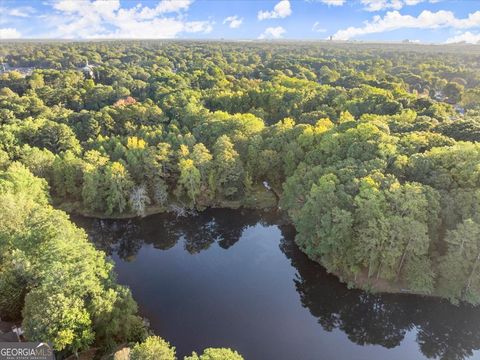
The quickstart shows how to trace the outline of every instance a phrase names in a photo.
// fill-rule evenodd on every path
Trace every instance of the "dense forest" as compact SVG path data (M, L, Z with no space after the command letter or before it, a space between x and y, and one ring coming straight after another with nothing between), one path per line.
M56 349L74 353L93 344L110 349L117 343L138 342L130 355L157 347L170 351L162 339L150 337L128 289L116 284L109 261L87 241L84 232L73 225L63 211L99 217L130 217L170 211L180 215L213 207L282 208L296 228L296 242L307 255L350 285L372 290L438 295L456 302L480 303L480 96L480 50L478 46L440 46L322 43L251 43L138 41L139 42L4 42L0 52L4 69L0 77L0 198L0 313L22 320L28 338L50 338ZM212 359L226 349L206 349L204 359ZM51 313L59 320L45 322L38 313Z

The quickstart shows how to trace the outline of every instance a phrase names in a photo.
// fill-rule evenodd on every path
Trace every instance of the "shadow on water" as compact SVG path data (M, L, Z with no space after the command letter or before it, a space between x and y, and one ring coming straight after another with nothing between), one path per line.
M428 358L435 358L445 360L461 360L473 356L473 351L480 348L480 310L468 305L455 306L444 300L404 294L373 294L358 290L349 289L332 275L327 274L321 266L310 261L306 261L305 257L291 239L295 236L292 227L282 227L284 236L280 245L283 251L297 270L299 275L295 282L302 303L327 331L339 329L345 333L352 342L361 345L371 344L391 348L398 347L408 332L416 328L417 332L416 340L422 353Z
M94 220L80 217L73 217L74 221L85 229L96 246L108 254L117 253L122 260L133 260L143 244L152 244L156 249L167 250L175 246L179 240L183 239L185 248L190 254L198 253L209 248L214 242L224 249L229 248L239 241L245 228L259 224L266 226L278 224L280 217L275 213L259 212L248 210L223 210L208 210L185 217L177 217L172 214L164 214L151 216L141 219L117 220L104 220L98 219Z
M191 254L196 254L208 249L215 243L223 249L228 249L233 246L240 240L245 229L259 224L265 226L277 225L281 232L280 248L297 272L294 281L301 303L318 322L325 331L341 330L351 342L360 345L379 345L390 350L400 345L407 333L414 331L419 349L425 357L446 360L460 360L474 357L474 351L480 349L480 310L466 305L454 306L443 300L409 295L381 294L372 294L362 291L349 289L317 264L309 260L298 248L293 241L295 233L291 226L283 224L280 216L275 213L263 213L247 210L209 210L193 216L178 218L172 215L156 215L144 219L126 220L92 220L81 218L74 219L78 224L86 229L94 243L108 254L117 254L123 261L133 261L144 244L151 244L155 249L164 250L172 248L182 239L185 251Z

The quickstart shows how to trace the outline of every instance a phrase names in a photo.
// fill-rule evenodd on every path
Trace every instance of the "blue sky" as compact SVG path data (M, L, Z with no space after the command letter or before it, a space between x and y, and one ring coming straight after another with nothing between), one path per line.
M274 1L256 0L158 0L154 1L106 0L0 0L0 39L17 38L53 38L76 39L109 38L162 38L219 39L325 39L331 36L337 40L382 41L401 41L405 39L427 43L465 42L476 43L480 41L480 0L278 0Z

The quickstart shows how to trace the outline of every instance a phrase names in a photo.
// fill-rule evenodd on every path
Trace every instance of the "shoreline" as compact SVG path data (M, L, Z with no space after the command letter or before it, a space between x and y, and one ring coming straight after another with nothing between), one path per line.
M401 282L389 282L383 279L369 279L363 271L358 275L356 279L347 279L337 272L330 272L322 263L310 258L310 260L320 265L329 273L336 277L338 281L353 290L359 290L374 294L384 294L411 295L423 297L435 298L448 301L448 299L440 295L434 293L428 294L416 292L403 287ZM171 215L175 215L175 211L171 208L178 204L172 203L168 207L152 206L147 207L144 216L140 216L132 213L128 213L107 215L102 213L95 213L86 211L79 206L78 203L69 203L63 202L55 205L56 208L65 211L70 215L79 216L92 219L107 220L120 220L139 219L160 214ZM274 211L280 213L283 225L287 224L294 227L287 213L278 206L278 194L273 190L269 192L275 196L276 203L267 205L258 203L254 204L248 204L236 202L223 202L202 206L201 210L194 210L201 213L207 209L226 209L233 210L242 209L262 211ZM191 215L190 211L178 216L187 217ZM308 257L308 256L299 246L299 250Z
M108 215L102 212L94 212L86 210L79 201L66 201L59 199L54 199L52 203L54 208L64 211L69 214L81 216L88 218L108 220L125 220L129 219L142 218L158 214L176 214L175 208L182 209L187 216L190 211L200 212L208 208L220 209L222 208L235 210L240 208L260 210L264 210L273 209L283 211L278 207L279 197L279 192L273 189L267 189L263 187L258 187L253 191L241 200L222 200L209 203L200 203L196 204L196 209L190 209L185 207L181 204L172 201L165 206L158 205L146 206L144 215L139 215L131 212L117 213ZM185 214L181 214L177 216L182 216Z

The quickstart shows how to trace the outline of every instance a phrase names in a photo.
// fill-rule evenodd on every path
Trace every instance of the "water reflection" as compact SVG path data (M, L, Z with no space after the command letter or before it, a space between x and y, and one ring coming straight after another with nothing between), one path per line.
M295 282L303 306L309 309L311 314L316 317L324 329L330 331L337 328L346 333L351 341L361 345L370 344L381 345L389 349L399 346L408 331L417 328L416 340L422 353L427 357L445 360L460 360L473 356L473 351L480 348L480 310L467 305L454 306L444 300L408 295L383 294L377 295L349 289L333 276L328 274L318 265L308 261L291 240L294 235L291 228L285 227L283 233L284 237L281 242L281 249L297 270L299 275Z
M217 243L222 249L227 249L234 245L240 238L245 228L258 224L267 225L279 224L280 218L279 214L272 212L259 212L247 210L226 210L217 211L213 210L199 213L186 217L180 217L170 214L152 216L142 219L116 220L94 220L83 218L73 218L75 222L86 229L93 242L108 254L117 253L124 260L133 260L136 254L144 243L151 244L157 249L166 250L176 245L179 240L184 240L185 250L192 254L198 253L209 248L213 243Z
M406 295L376 295L357 290L350 290L333 276L327 274L323 268L309 260L294 244L294 229L290 226L282 224L281 217L274 213L261 213L244 210L212 210L184 218L178 218L168 215L154 216L139 220L120 221L75 219L80 225L85 227L95 243L109 254L117 253L122 260L131 261L146 242L161 250L170 249L181 240L185 249L191 254L202 252L216 243L223 249L228 249L238 242L246 228L257 224L268 225L279 225L283 237L279 246L297 272L294 282L302 304L326 331L337 329L346 334L351 342L360 345L380 345L388 349L398 347L408 332L414 330L420 351L428 358L436 358L444 360L459 360L473 357L474 351L480 348L480 310L465 305L454 306L443 300Z

